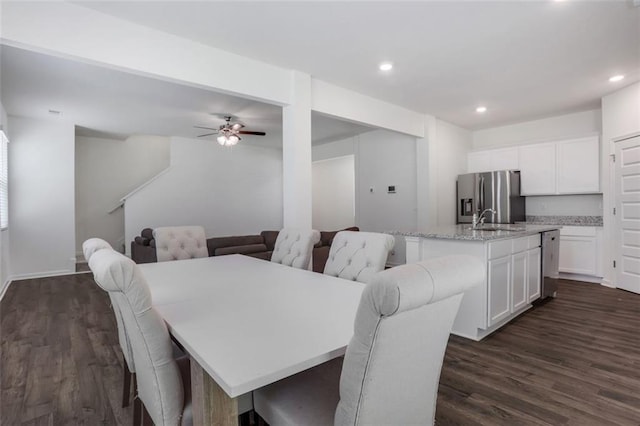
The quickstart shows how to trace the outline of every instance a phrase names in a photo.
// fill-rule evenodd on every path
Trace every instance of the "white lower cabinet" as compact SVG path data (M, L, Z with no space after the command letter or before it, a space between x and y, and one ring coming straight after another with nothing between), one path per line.
M492 326L520 311L540 296L540 235L525 237L488 243L488 272L487 276L488 290L488 327ZM496 259L496 255L503 256Z
M448 255L463 254L471 255L481 260L486 266L486 280L480 285L466 291L452 329L453 334L475 340L480 340L498 329L509 321L527 310L533 301L541 296L541 264L540 233L532 235L492 241L462 240L406 236L406 258L409 263Z
M602 277L600 258L601 260L601 232L598 228L589 226L564 226L560 232L559 272L591 276Z
M488 309L489 317L489 325L492 325L509 316L511 312L510 300L511 298L510 292L511 272L511 256L506 256L501 258L490 260L488 262L488 274L487 278L489 291Z
M528 259L527 264L527 277L528 299L529 303L541 297L541 286L542 282L541 269L541 249L538 247L527 252Z
M528 254L526 251L514 254L511 256L512 272L511 276L512 282L511 313L516 312L528 304L528 290L527 292L528 277L527 272Z

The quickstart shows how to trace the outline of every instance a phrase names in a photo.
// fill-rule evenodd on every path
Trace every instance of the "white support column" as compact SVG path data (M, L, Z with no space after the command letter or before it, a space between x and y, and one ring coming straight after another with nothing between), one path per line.
M436 137L436 121L434 117L426 115L424 119L425 125L424 138L417 138L416 143L417 199L417 231L423 231L437 224L437 167L435 151Z
M283 221L285 227L291 227L312 228L312 195L311 168L312 156L311 133L311 76L294 70L291 79L292 83L291 104L283 108Z

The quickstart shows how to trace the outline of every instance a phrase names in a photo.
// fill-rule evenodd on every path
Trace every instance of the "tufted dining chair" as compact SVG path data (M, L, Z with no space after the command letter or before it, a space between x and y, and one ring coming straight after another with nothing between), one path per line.
M179 226L175 227L161 227L153 229L153 236L155 240L157 259L158 262L196 258L208 257L208 252L204 228L200 226Z
M288 266L301 269L308 269L312 256L313 246L320 241L320 235L319 231L310 229L288 228L284 228L278 233L271 259L271 262L279 263Z
M116 320L119 342L123 356L123 380L122 403L122 407L128 407L131 399L131 386L132 380L135 386L135 367L133 361L133 356L131 352L131 347L123 325L122 315L118 304L117 297L109 293L111 304ZM90 238L85 241L82 246L85 259L88 263L94 253L101 249L113 250L111 245L105 240L98 238Z
M112 250L101 250L94 253L89 262L96 283L104 290L121 299L120 305L123 322L131 347L136 369L138 395L146 411L155 425L182 425L191 424L190 395L184 393L190 389L189 368L183 360L177 362L174 358L169 333L163 320L152 305L150 292L147 283L138 266L130 259ZM180 362L184 368L178 367Z
M439 379L444 356L451 329L465 291L483 281L485 273L483 264L475 257L461 255L444 257L396 267L375 274L370 284L364 289L355 319L354 334L347 348L345 358L338 358L253 392L255 411L272 426L293 425L387 425L434 424Z
M395 241L393 236L381 233L342 231L337 233L332 243L324 270L325 274L359 282L368 283L376 273L384 269L388 255L394 246Z

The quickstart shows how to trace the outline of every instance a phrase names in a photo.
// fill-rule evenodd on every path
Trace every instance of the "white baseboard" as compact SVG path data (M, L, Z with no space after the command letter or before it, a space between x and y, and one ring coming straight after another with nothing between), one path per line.
M12 280L8 279L2 286L2 288L0 292L0 301L2 300L7 291L9 287L12 282Z
M605 279L603 278L601 285L606 287L613 288L617 288L612 282L607 279Z
M0 290L0 302L8 290L10 285L17 281L31 279L43 278L57 276L72 275L89 273L92 271L82 271L78 272L72 271L52 271L48 272L27 274L23 274L10 277L4 284Z
M567 273L559 272L559 278L569 280L581 281L586 282L601 284L603 280L602 277L598 277L589 275Z
M49 271L33 273L15 275L10 277L10 281L16 281L28 279L42 278L56 276L68 275L72 275L76 273L75 270L57 270L53 271Z

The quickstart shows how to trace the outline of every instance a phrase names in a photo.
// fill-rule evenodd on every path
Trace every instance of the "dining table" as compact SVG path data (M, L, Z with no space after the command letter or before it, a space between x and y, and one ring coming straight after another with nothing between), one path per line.
M353 334L354 320L365 284L241 255L227 255L202 258L143 264L139 265L151 292L153 305L165 321L172 338L180 344L191 359L191 393L194 425L237 425L239 411L238 402L240 397L267 385L343 355Z

